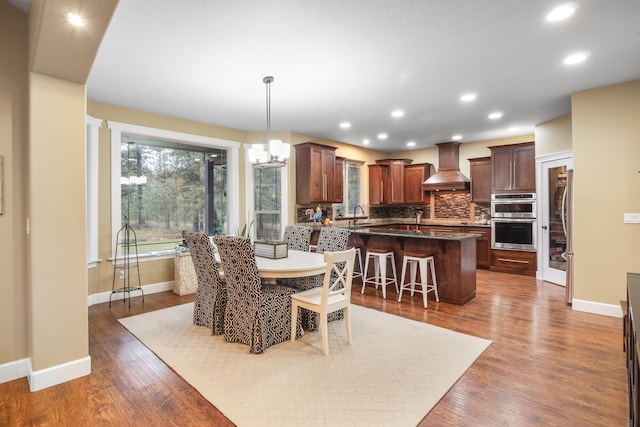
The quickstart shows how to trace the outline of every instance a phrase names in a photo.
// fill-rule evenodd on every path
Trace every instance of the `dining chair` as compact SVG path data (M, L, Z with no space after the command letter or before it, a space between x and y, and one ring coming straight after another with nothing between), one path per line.
M288 249L292 250L309 251L309 247L313 228L306 226L302 226L287 225L285 228L282 241L288 244Z
M313 228L306 226L301 226L287 225L285 228L282 241L288 244L288 250L296 250L308 252ZM275 281L279 285L295 288L295 278L282 278Z
M188 233L183 231L182 236L190 251L198 282L194 304L193 321L195 325L205 326L211 329L213 335L224 334L224 319L227 297L226 285L222 280L215 261L213 247L209 238L205 233Z
M291 302L291 295L297 291L288 287L263 283L259 275L256 263L254 249L249 238L234 236L215 236L214 241L218 249L227 284L227 302L224 320L224 341L242 343L249 345L251 353L262 353L267 347L290 339L291 330L290 322ZM295 335L299 337L302 333L301 321L297 320L294 326Z
M318 253L343 251L347 250L348 239L351 231L347 229L338 227L323 227L320 231L318 239L316 252ZM299 290L306 290L316 288L323 286L324 274L319 275L299 278L293 280L289 286ZM318 326L318 315L312 312L306 310L302 310L302 323L304 328L308 330L315 330ZM338 320L343 318L343 312L340 310L329 314L329 321Z
M291 325L295 325L298 319L298 307L318 313L320 330L322 338L322 348L325 356L329 354L328 337L328 317L330 313L334 313L339 310L344 313L345 330L347 343L351 343L351 333L349 313L350 298L355 256L355 248L344 251L324 253L324 259L327 265L322 287L302 291L291 295L292 304L291 319ZM291 340L295 341L295 331L292 326L291 335Z

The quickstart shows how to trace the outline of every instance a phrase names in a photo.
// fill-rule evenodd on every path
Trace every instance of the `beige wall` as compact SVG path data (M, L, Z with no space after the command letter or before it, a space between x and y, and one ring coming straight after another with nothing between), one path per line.
M572 149L572 130L571 115L566 115L537 125L535 129L535 145L536 156L548 155L564 151L568 151Z
M0 72L0 155L3 159L2 190L3 213L0 218L0 284L0 365L28 357L29 352L27 336L28 324L27 255L27 242L25 232L26 209L25 194L28 188L26 163L27 145L28 84L27 79L27 15L0 0Z
M87 269L86 264L86 208L85 185L85 89L84 85L37 74L30 73L30 148L29 165L31 186L29 200L31 211L30 218L31 312L32 369L37 371L70 361L88 357Z
M575 260L575 284L574 295L576 299L615 305L626 296L626 272L640 272L640 251L637 246L640 241L640 224L623 224L623 212L640 212L640 80L628 82L575 93L572 97L572 122L573 134L575 214L574 246Z

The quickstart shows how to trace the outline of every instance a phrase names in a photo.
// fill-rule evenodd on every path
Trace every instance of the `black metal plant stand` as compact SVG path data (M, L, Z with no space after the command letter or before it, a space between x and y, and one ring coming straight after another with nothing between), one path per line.
M130 225L126 216L123 225L117 233L114 260L114 270L112 288L109 300L109 305L111 308L111 301L114 294L123 293L123 302L128 299L129 307L131 307L131 292L140 291L142 295L142 301L144 304L144 293L141 286L137 245L137 239L135 231ZM133 270L135 270L134 278L137 274L137 286L131 286L131 278ZM118 280L118 284L122 281L122 286L116 289L116 280Z

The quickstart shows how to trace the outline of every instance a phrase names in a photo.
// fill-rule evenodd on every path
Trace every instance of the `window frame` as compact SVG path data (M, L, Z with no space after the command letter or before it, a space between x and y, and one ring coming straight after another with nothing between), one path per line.
M107 126L111 132L110 148L111 154L111 258L114 259L117 233L121 226L121 185L120 181L121 171L121 150L120 152L122 133L134 136L159 139L187 145L223 149L227 150L227 191L230 195L239 194L239 149L242 143L233 141L199 135L142 126L119 122L107 121ZM237 228L240 209L239 208L239 197L228 197L227 213L229 233ZM143 254L139 257L142 262L145 258L159 259L172 257L174 255L156 256L149 254Z
M362 183L362 168L365 162L357 160L349 159L344 159L343 176L343 203L339 204L336 204L336 206L341 205L346 205L347 209L346 212L341 213L343 218L354 218L352 211L354 207L348 205L349 195L348 186L349 188L348 172L349 168L349 164L357 165L358 173L359 195L359 200L357 204L358 205L362 206L363 193L362 192L363 188ZM361 211L360 216L364 215Z
M254 178L255 176L253 164L249 161L248 151L252 144L244 144L245 156L245 160L246 205L247 207L244 219L244 224L249 224L256 221L255 202L255 185ZM281 181L281 200L280 225L282 231L288 223L289 205L289 171L290 165L288 162L286 166L279 168ZM251 237L254 241L256 237L255 226L251 228Z

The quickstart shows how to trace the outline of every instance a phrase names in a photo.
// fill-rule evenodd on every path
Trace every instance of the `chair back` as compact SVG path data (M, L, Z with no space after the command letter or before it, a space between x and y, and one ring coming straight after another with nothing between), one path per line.
M209 238L205 233L191 233L183 232L182 236L186 243L191 255L197 278L199 286L207 284L213 287L214 292L218 293L222 285L219 272L215 260L213 247Z
M324 252L324 260L327 265L324 276L323 286L321 298L321 305L325 306L333 300L338 299L345 301L343 305L349 305L350 299L355 257L355 249L352 248L348 250L336 252Z
M346 250L349 236L351 232L350 230L344 228L334 227L323 227L320 231L318 239L316 253L323 253L329 251L333 252L344 251Z
M295 250L305 251L309 251L309 246L313 229L312 227L302 226L298 226L286 225L283 235L283 242L288 243L288 249Z

